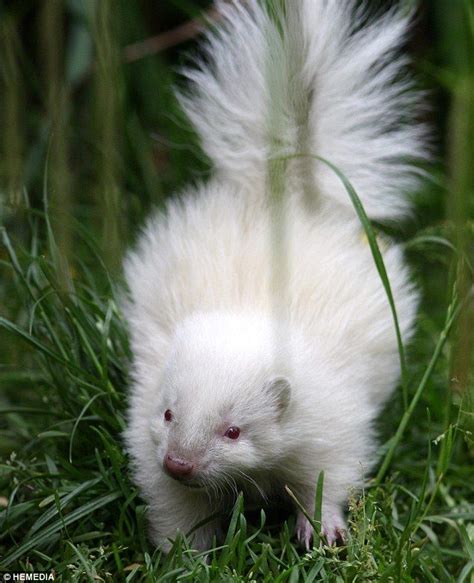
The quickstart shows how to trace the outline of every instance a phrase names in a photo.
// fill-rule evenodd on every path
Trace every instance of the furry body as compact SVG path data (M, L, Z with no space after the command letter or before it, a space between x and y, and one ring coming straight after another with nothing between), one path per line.
M278 206L270 195L268 159L303 151L318 154L338 166L354 184L370 218L395 219L407 212L408 204L402 193L416 180L411 166L400 157L423 157L422 130L401 118L415 103L407 81L398 80L404 62L394 52L407 28L407 19L394 11L371 23L347 1L304 0L271 17L256 0L223 8L225 18L220 32L210 34L208 45L211 64L186 72L192 83L189 94L180 97L215 167L214 177L169 203L166 212L152 217L124 267L131 294L125 311L131 328L134 368L129 425L126 436L136 480L148 505L154 542L166 549L178 529L184 532L226 505L233 490L244 489L250 498L278 494L288 485L312 514L317 475L324 469L323 529L330 541L344 528L342 508L350 489L358 486L375 461L372 423L399 380L399 364L396 337L388 301L354 210L339 180L327 167L308 158L290 160L282 169L284 196ZM393 290L403 336L409 339L417 301L398 245L385 245L384 259ZM194 531L194 546L206 549L219 529L219 519ZM310 523L299 513L296 535L308 547L312 536ZM184 478L164 472L166 458L190 470ZM226 438L228 427L240 430L239 439Z

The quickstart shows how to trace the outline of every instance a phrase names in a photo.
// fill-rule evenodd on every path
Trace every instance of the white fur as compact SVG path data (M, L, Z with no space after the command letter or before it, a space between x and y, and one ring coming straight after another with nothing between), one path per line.
M352 0L303 0L287 4L286 16L270 17L257 0L250 1L221 7L226 17L221 29L208 37L209 64L186 74L194 81L182 102L202 137L203 145L215 165L215 176L206 184L189 190L169 203L166 212L153 216L124 266L131 297L125 308L131 331L134 365L129 425L126 435L136 481L149 506L154 542L166 549L178 529L186 532L215 511L225 509L233 488L244 488L249 496L281 494L287 484L312 513L317 475L325 470L323 527L331 541L343 526L342 507L350 489L358 486L375 461L372 422L398 382L399 370L396 336L386 295L347 193L333 173L320 163L290 162L286 174L286 194L279 210L282 226L267 191L267 158L305 151L327 158L351 179L371 218L395 219L408 211L405 190L414 186L414 170L406 159L424 156L420 128L403 122L416 102L407 80L400 80L403 61L395 52L407 29L407 19L395 10L361 28L363 14L354 10ZM394 293L403 337L410 338L417 300L397 244L384 244L384 259ZM192 489L167 477L162 468L164 456L170 451L198 466ZM194 546L207 549L220 524L218 518L194 532ZM308 546L312 531L301 513L296 526L299 539ZM224 436L227 426L240 426L242 436L233 442ZM172 409L173 422L164 421L164 410Z

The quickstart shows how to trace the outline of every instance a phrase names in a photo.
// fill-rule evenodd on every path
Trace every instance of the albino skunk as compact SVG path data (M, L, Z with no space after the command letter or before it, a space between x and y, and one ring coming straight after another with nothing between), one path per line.
M130 326L134 358L133 381L126 438L137 483L149 507L152 539L166 551L178 530L185 533L216 512L229 510L234 493L243 490L247 499L277 498L288 486L311 515L314 511L315 485L320 471L325 471L321 530L331 544L345 531L343 508L350 490L358 487L376 460L372 424L397 384L400 371L396 335L388 300L358 218L346 190L334 171L314 155L330 161L352 182L370 219L389 221L402 219L410 210L406 194L416 186L417 172L412 162L426 157L424 128L413 120L419 99L406 72L406 59L398 53L411 19L401 6L375 16L352 0L294 0L280 1L239 0L218 4L222 19L217 30L208 34L202 61L185 72L190 84L180 99L214 167L212 179L172 199L165 212L152 216L124 266L131 297L124 308ZM395 298L403 339L409 340L418 302L398 244L384 244L383 256ZM195 549L208 549L221 524L215 517L191 534ZM303 513L297 512L296 537L308 549L312 540L312 526Z

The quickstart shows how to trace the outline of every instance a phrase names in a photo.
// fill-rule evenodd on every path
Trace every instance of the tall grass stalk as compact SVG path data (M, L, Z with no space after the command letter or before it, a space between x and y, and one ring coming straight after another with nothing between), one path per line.
M97 128L97 146L98 150L97 169L98 182L96 192L102 230L102 247L107 266L116 273L120 265L123 248L124 223L121 217L121 156L122 140L120 127L122 94L120 52L117 42L120 9L110 0L103 0L95 4L93 16L93 27L96 53L95 86L96 98L95 103L94 122Z
M465 8L455 21L464 41L458 47L455 61L459 73L452 87L453 101L451 113L451 131L449 136L451 181L449 212L455 227L457 252L453 271L456 275L456 283L463 306L456 329L451 366L451 388L463 398L467 414L466 419L470 427L474 428L473 418L468 416L474 412L474 378L472 374L474 347L474 209L474 76L474 7L465 2Z
M48 168L49 184L46 185L49 195L51 210L51 220L54 225L61 262L61 286L66 287L68 276L68 263L71 259L73 246L71 222L73 213L73 198L71 172L69 166L69 142L67 131L69 124L69 90L65 81L63 55L65 54L64 21L64 3L60 0L50 0L42 3L42 12L40 22L40 32L45 71L43 92L45 96L45 106L50 124L48 129L50 138Z
M16 25L16 19L14 15L3 17L0 23L0 91L2 96L1 111L1 117L3 132L2 148L1 149L2 159L0 163L0 225L2 220L2 206L7 204L17 208L22 199L23 186L24 126L22 113L23 109L22 80L20 69L20 41Z

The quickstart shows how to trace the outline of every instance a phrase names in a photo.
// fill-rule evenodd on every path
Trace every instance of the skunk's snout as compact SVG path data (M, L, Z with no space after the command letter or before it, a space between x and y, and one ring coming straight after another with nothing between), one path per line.
M180 481L192 478L193 477L194 469L195 468L194 464L186 460L166 454L163 461L164 468L168 475L175 479Z

